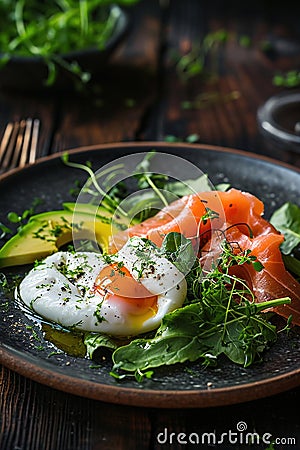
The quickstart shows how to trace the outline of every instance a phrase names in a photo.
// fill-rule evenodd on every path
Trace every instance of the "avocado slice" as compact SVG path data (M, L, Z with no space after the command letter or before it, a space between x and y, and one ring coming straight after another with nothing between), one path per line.
M106 222L106 218L112 219L112 216L116 227L121 227L123 226L127 228L130 224L131 225L137 222L134 220L129 224L127 217L115 215L117 216L113 217L113 213L108 212L103 206L99 205L94 205L89 203L85 203L63 202L63 206L66 210L78 213L84 213L88 214L95 215L100 219Z
M64 202L62 206L66 210L74 212L76 209L76 212L82 212L87 214L96 215L100 217L111 217L112 214L111 214L104 208L100 206L91 204L89 203L84 203Z
M42 259L55 252L61 247L71 241L73 237L72 230L76 239L87 239L96 240L103 250L107 252L109 238L112 233L111 225L108 220L104 221L99 217L84 212L76 213L76 223L73 223L73 212L65 210L58 210L39 214L31 217L29 221L18 234L14 235L0 250L0 268L12 266L32 263L36 260Z

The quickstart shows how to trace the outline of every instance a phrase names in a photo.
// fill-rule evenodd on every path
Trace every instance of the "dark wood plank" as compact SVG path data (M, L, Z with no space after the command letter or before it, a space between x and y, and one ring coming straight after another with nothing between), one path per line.
M146 409L107 404L67 394L39 384L23 377L3 367L0 376L0 396L2 400L0 406L1 427L0 432L0 448L6 450L27 448L31 450L39 449L52 450L62 449L67 450L87 450L91 448L91 441L93 450L114 449L135 449L139 450L148 449L151 431L150 421Z
M39 119L40 123L39 135L37 151L37 157L48 156L52 143L53 132L55 128L57 109L57 97L49 92L33 92L11 91L7 90L5 91L0 91L0 128L3 132L8 122L21 121L19 120L30 118L35 119ZM0 140L2 137L1 133Z
M149 449L149 442L151 434L151 425L147 409L105 404L100 402L94 402L93 417L93 426L91 440L93 443L93 450L109 450L122 449L145 450Z
M53 151L64 148L117 141L132 141L137 138L143 117L156 94L157 84L157 56L159 44L160 10L157 1L150 2L142 1L129 11L131 15L131 26L128 37L120 47L109 64L99 76L91 90L84 96L65 96L61 99L60 108L60 119L56 132Z
M0 409L1 422L0 443L0 448L5 450L16 449L24 449L37 450L42 448L46 450L69 449L88 450L90 446L90 436L92 424L92 408L89 400L69 395L41 385L4 368L0 374L0 396L1 400Z
M272 83L274 75L280 71L288 71L300 66L300 37L296 18L286 14L282 15L278 9L274 11L265 4L252 4L239 9L236 2L229 2L226 8L222 2L212 2L204 4L190 0L184 3L174 0L171 4L164 27L167 47L164 57L164 79L160 102L160 108L154 111L144 138L165 139L169 134L180 140L184 140L191 135L198 135L198 142L238 148L268 155L289 161L296 156L284 154L267 147L260 134L257 124L257 110L266 99L283 90ZM214 54L208 55L204 72L183 79L178 72L178 60L203 43L203 36L224 29L227 34L227 42L217 48ZM265 52L266 41L273 46L272 51ZM177 55L177 62L173 57Z

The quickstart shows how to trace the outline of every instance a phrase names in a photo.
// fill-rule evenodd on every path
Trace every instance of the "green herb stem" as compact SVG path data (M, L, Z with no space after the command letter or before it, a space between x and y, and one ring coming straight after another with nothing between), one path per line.
M69 161L68 155L66 152L62 157L63 162L68 166L74 168L83 170L87 172L93 184L96 189L103 197L108 204L115 209L118 208L118 212L122 215L126 217L128 216L127 212L122 209L119 204L109 197L107 193L101 188L97 180L97 178L95 174L91 168L87 165L82 164Z
M259 303L255 303L256 310L259 312L270 308L274 308L281 305L286 304L290 304L291 302L291 298L289 297L281 297L283 298L279 298L266 301Z
M153 182L151 178L148 174L144 174L145 177L149 185L153 190L156 194L161 200L164 205L164 206L168 206L169 203L168 202L164 196L161 192Z

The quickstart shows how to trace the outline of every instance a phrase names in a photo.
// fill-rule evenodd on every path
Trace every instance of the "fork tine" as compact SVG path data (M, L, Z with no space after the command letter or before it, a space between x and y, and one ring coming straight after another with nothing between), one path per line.
M29 164L30 164L34 163L36 159L37 149L38 136L39 132L40 121L37 119L35 119L33 123L33 127L32 136L31 146L29 158Z
M27 163L31 164L35 162L37 155L37 147L40 121L37 119L26 118L28 119L23 119L19 122L11 122L7 124L0 145L0 173L2 173L9 169L17 167L23 168Z
M19 159L20 159L20 154L22 157L23 147L24 135L26 123L25 120L22 120L19 125L18 135L17 135L14 148L12 160L10 165L11 169L17 167Z
M3 158L7 148L9 140L11 136L13 129L14 124L10 122L10 123L7 124L3 137L1 141L0 150L0 165Z
M14 150L17 137L20 125L18 122L16 122L12 124L12 130L9 139L8 139L4 157L1 169L4 171L7 170L9 166Z
M32 119L27 119L26 122L24 120L25 130L24 135L24 139L22 139L23 142L21 154L19 163L19 167L21 167L21 168L25 166L27 159L28 152L31 134L32 122L33 122Z

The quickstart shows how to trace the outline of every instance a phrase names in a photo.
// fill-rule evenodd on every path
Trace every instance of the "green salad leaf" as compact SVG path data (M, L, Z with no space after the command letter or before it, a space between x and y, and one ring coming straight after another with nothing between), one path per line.
M101 348L113 350L115 350L118 346L115 340L109 336L101 333L94 333L90 332L92 333L86 333L85 337L84 338L84 342L86 346L88 356L92 359L95 351L100 349Z
M176 195L181 197L187 195L194 194L192 193L211 191L212 189L212 184L210 183L207 175L204 174L198 178L185 180L184 182L180 181L172 182L167 183L166 188Z
M274 212L269 222L279 231L283 234L285 239L281 246L281 250L283 254L287 255L291 253L296 246L300 243L300 207L295 204L287 202Z
M300 260L290 255L282 255L283 257L283 259L286 269L294 275L298 279L300 279Z
M185 274L189 272L196 258L196 256L190 239L185 238L181 233L175 232L171 232L166 235L164 239L161 247L160 252L162 254L174 264L181 272Z
M289 302L287 298L256 304L246 301L242 304L226 306L225 302L215 305L218 309L217 314L212 314L212 304L208 307L202 302L193 303L166 315L154 338L150 339L135 339L130 344L117 348L113 355L113 361L116 369L130 372L141 371L159 366L180 363L202 359L205 365L215 364L218 358L222 353L235 363L247 367L253 363L269 345L277 340L277 328L259 313L266 308Z
M244 281L235 276L230 274L230 268L234 265L247 263L253 265L257 262L249 251L241 255L235 255L229 251L229 246L225 243L223 252L219 258L218 264L208 273L203 273L200 265L194 267L189 282L194 285L188 289L189 295L188 304L166 315L154 337L146 339L142 338L134 339L127 345L119 347L114 351L113 356L114 367L112 373L141 373L146 370L163 365L168 365L201 359L204 365L215 364L222 353L234 363L247 367L261 358L262 353L277 339L277 327L271 323L267 314L262 314L264 310L283 304L291 303L288 297L266 301L261 303L255 303L253 294ZM165 242L165 248L176 246L176 236L170 236L170 242ZM256 271L264 268L256 266Z

